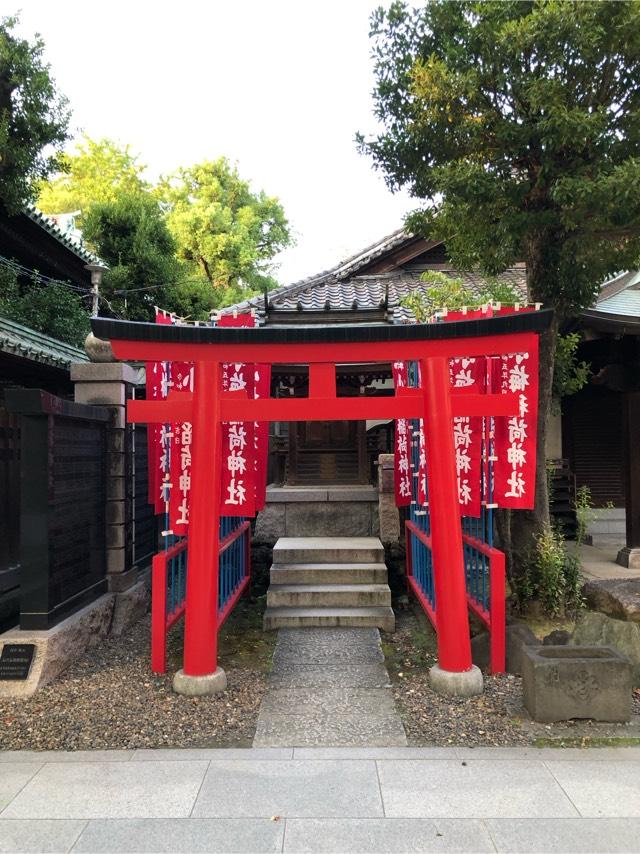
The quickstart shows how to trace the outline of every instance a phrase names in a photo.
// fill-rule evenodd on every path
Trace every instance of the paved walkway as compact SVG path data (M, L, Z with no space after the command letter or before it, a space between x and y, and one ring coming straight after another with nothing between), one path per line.
M544 749L291 748L232 750L156 750L68 753L0 753L0 852L394 852L425 851L450 852L640 852L640 748L574 750Z
M375 628L326 628L280 629L275 650L269 688L261 704L253 747L304 746L402 746L407 744L403 725L395 706L381 648L379 631Z
M587 580L601 580L625 578L640 578L640 569L630 569L617 564L616 559L619 550L626 544L622 543L600 543L596 546L582 545L580 551L580 558L582 566L582 572ZM566 543L571 552L575 549L575 542L570 540Z

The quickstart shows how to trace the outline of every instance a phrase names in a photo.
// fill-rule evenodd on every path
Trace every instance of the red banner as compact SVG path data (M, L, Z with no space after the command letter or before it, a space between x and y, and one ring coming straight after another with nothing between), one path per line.
M170 459L171 484L169 502L169 527L176 536L185 536L188 532L191 479L192 425L188 422L174 424L172 428ZM171 375L170 386L173 394L193 392L194 370L192 363L174 362L171 366Z
M418 461L417 484L417 504L422 508L426 508L428 503L427 480L426 439L425 441L424 420L420 419L419 424L419 428L417 440L418 444Z
M411 430L409 422L405 419L397 419L395 423L394 464L394 486L396 506L408 506L411 502L411 479L410 464ZM404 362L392 362L392 369L394 385L396 390L408 387L408 377L407 368Z
M454 442L460 507L462 515L480 517L482 495L482 461L483 417L458 416L453 419ZM461 394L484 392L486 387L486 363L484 358L456 358L450 360L449 366L451 385Z
M221 499L220 515L225 516L254 516L256 511L256 443L254 422L224 422L222 426L221 481ZM223 365L222 388L224 392L237 393L249 398L254 398L255 378L255 369L253 365L232 363ZM218 325L225 327L255 327L255 318L250 314L226 314L219 318Z
M254 432L255 438L255 503L257 511L264 509L266 501L267 467L269 448L269 422L255 422ZM271 375L271 364L256 364L254 375L254 399L270 397Z
M495 391L519 394L520 410L517 416L495 418L494 478L493 501L500 507L514 509L533 509L535 497L538 391L538 346L526 353L503 355L493 359L493 386Z
M168 445L171 431L168 425L150 424L147 429L149 501L154 507L155 513L162 513L167 511L168 483L170 479ZM169 373L169 362L148 362L146 366L147 399L157 400L166 398L168 393ZM168 325L173 324L173 318L169 313L156 309L156 323Z

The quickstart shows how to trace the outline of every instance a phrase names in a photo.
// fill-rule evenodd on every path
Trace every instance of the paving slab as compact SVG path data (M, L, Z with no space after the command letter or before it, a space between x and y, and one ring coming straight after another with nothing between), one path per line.
M220 760L237 760L241 761L268 760L272 761L279 760L285 760L293 758L293 748L248 748L170 748L136 749L131 761L171 761L200 760L209 761L213 759Z
M436 760L457 758L457 752L455 748L436 747L400 747L294 747L294 759L339 759L343 760L364 759L382 760L387 759L407 760L416 759L432 759Z
M289 760L284 762L262 761L250 762L212 761L203 783L193 811L193 817L332 817L382 817L383 813L375 762L365 761L344 763L330 760L312 761Z
M106 750L50 751L7 750L0 752L0 763L18 761L46 763L53 762L66 762L95 761L120 762L129 761L133 756L134 750Z
M307 714L298 716L260 713L253 745L265 747L285 743L296 747L311 746L320 744L334 746L406 746L406 734L397 714L382 716L347 714L338 715L314 714L311 709Z
M227 852L231 854L249 854L253 852L281 852L283 842L284 822L274 822L269 819L189 819L142 819L96 820L89 822L73 850L85 854L110 854L115 851L124 854L152 854L159 852Z
M519 854L538 854L543 851L552 854L565 854L569 852L576 854L593 854L597 852L615 853L640 852L640 819L570 819L541 819L489 819L485 822L498 852L519 852Z
M628 761L611 761L607 763L596 761L573 762L569 761L546 762L546 766L575 805L582 816L589 817L640 817L640 762Z
M176 817L189 816L208 767L207 761L187 761L143 763L139 762L116 763L110 762L56 763L46 764L20 792L3 812L1 818L64 818ZM3 764L0 779L5 777L5 768Z
M18 762L8 762L3 764L0 773L0 812L10 803L41 768L42 764Z
M499 761L477 760L466 762L455 760L430 761L426 760L381 760L377 764L386 817L476 818L495 817L572 817L578 815L577 810L543 763L531 761ZM583 766L570 763L574 768Z
M284 851L298 854L339 854L371 854L376 851L391 854L403 854L407 852L495 852L488 831L479 820L452 820L402 819L397 820L379 819L288 819L286 829Z
M269 682L272 689L308 687L315 688L325 686L336 687L358 687L385 688L390 687L390 679L387 671L383 663L363 664L324 665L320 664L306 665L292 665L281 661L274 666L270 674Z
M503 759L522 760L529 759L548 762L563 761L640 761L640 747L595 747L577 748L495 747L459 747L455 748L457 756L462 759L487 759L496 760Z
M330 687L324 686L320 688L299 688L281 689L269 691L262 700L261 714L299 716L310 714L316 717L339 715L381 717L395 716L396 709L392 693L385 688L372 688Z
M328 653L337 653L346 650L368 651L380 647L380 640L379 631L373 627L332 627L330 632L324 627L303 627L301 628L287 628L279 630L277 646L279 650L297 652L306 658L316 653L320 658L324 658Z
M0 852L8 854L53 854L70 851L86 824L85 820L24 820L0 819Z
M390 689L390 680L384 664L379 631L375 629L337 628L316 628L312 629L280 630L274 653L274 666L269 678L269 688L262 701L253 743L255 748L282 746L406 746L406 735Z

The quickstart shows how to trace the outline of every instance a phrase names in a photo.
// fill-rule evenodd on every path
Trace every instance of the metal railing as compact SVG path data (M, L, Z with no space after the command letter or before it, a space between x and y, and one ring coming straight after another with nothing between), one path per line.
M154 556L152 567L152 615L151 663L153 673L165 673L167 668L167 637L170 630L185 614L186 600L188 537L180 539L168 538L166 549ZM222 517L220 521L220 530L217 627L218 632L250 582L250 522L239 517Z
M482 490L484 499L479 517L461 517L463 552L468 607L488 629L490 636L490 666L492 674L505 671L505 555L493 546L494 506L492 502L493 423L490 418L485 425L483 440ZM418 444L419 422L413 420L410 462L412 473L412 499L408 518L405 523L407 584L418 600L437 633L437 614L428 495L426 505L420 505L418 491L419 448ZM409 386L417 386L417 366L409 363Z
M490 665L492 673L500 673L505 671L505 557L502 552L475 538L463 533L463 543L468 606L486 626L490 634ZM415 595L433 626L437 632L437 606L435 594L430 534L412 520L405 522L407 566L407 581L409 588Z

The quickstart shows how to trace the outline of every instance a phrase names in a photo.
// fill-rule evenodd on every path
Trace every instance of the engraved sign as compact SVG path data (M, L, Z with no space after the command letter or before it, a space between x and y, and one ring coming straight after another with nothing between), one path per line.
M19 644L5 643L0 654L0 680L26 680L29 674L35 651L35 644Z

